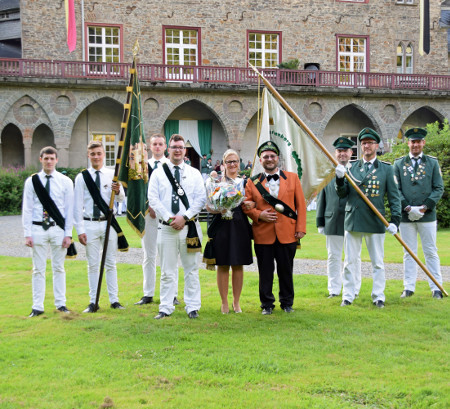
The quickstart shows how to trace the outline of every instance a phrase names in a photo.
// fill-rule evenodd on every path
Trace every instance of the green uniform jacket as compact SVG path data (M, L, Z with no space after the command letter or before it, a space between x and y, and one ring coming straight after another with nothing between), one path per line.
M201 173L204 173L209 174L210 170L209 166L208 165L208 160L206 159L201 159Z
M393 223L398 227L400 223L401 215L401 204L400 195L394 175L393 167L390 163L380 161L376 158L372 167L367 173L363 165L363 159L350 162L351 166L348 172L357 185L383 216L385 216L384 198L386 194L391 212L391 223ZM382 221L378 218L355 190L349 184L345 178L340 179L336 178L336 190L339 197L343 198L348 196L347 203L345 209L346 213L345 217L344 228L347 231L351 231L369 233L385 233L385 227Z
M336 191L335 185L335 181L334 179L319 193L317 201L316 222L316 227L324 227L324 231L325 235L335 235L344 236L344 227L345 209L347 198L339 198Z
M426 205L428 208L424 215L418 222L430 222L436 220L436 205L442 196L444 191L444 186L439 164L436 158L423 154L421 162L415 173L410 156L408 155L397 159L394 164L394 170L398 183L401 198L402 214L401 222L411 222L408 218L408 213L403 210L409 205L414 206Z

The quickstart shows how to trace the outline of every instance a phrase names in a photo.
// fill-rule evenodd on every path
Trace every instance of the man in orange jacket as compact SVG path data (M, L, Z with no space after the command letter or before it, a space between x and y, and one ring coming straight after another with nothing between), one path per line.
M264 172L251 178L246 186L246 201L255 202L255 207L251 209L244 207L244 211L253 221L254 246L258 264L259 276L259 289L261 305L263 315L271 315L274 308L273 279L275 266L274 260L277 264L277 271L279 282L279 299L281 308L288 313L293 312L294 291L293 280L293 263L298 242L306 233L306 205L300 181L297 174L280 170L278 166L279 160L279 148L274 142L269 141L262 144L257 151Z

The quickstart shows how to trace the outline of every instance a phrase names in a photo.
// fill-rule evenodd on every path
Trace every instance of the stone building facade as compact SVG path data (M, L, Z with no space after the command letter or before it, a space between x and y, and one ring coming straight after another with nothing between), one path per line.
M126 2L117 0L75 1L78 38L76 50L69 55L65 42L64 1L50 2L42 0L22 0L20 6L22 29L22 60L97 61L110 57L121 63L131 63L133 45L137 39L140 45L139 64L183 64L194 61L193 65L214 67L248 67L248 61L262 53L262 64L298 59L300 71L312 64L321 71L342 71L348 63L364 72L399 73L399 56L411 78L416 74L448 75L447 33L436 24L431 27L431 54L422 56L418 53L419 33L418 0L305 1L285 0L213 1L205 0L155 1L137 0ZM59 149L60 166L87 166L86 145L95 136L118 140L127 80L121 79L46 76L44 72L41 77L22 75L0 75L0 165L37 165L39 151L42 146L53 145ZM450 115L449 87L438 89L395 89L348 86L322 87L283 84L278 89L311 130L331 149L334 138L344 135L354 137L362 127L371 126L383 136L384 150L409 127L443 120ZM165 81L141 80L145 135L163 131L168 120L212 120L212 141L211 156L215 162L228 146L236 149L245 161L253 159L256 146L258 91L256 85L241 83L179 81L169 75ZM169 32L173 35L185 35L186 42L175 50L168 44ZM265 36L267 49L254 51L252 38ZM431 2L431 22L439 21L439 2ZM100 51L110 50L107 41L119 43L111 54L101 56ZM348 44L339 40L351 39L349 56L341 52Z

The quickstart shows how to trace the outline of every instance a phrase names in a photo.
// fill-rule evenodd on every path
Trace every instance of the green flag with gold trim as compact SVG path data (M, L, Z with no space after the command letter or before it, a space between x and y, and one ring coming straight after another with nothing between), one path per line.
M147 187L148 183L148 160L143 125L141 99L139 83L136 67L136 63L134 58L131 74L133 76L131 89L127 88L127 92L131 92L130 107L124 106L129 109L127 120L125 124L126 129L123 150L118 179L127 189L127 221L140 237L143 237L145 230L145 216L148 211Z

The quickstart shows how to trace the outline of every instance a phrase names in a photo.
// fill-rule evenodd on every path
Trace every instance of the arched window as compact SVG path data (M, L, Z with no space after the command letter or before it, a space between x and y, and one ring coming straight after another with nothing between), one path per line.
M409 74L413 74L413 47L411 43L405 44L400 42L397 47L397 73Z

